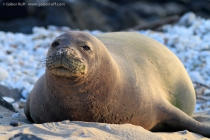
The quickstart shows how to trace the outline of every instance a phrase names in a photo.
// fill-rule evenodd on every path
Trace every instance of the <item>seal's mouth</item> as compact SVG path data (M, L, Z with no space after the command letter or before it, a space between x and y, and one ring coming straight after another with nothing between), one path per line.
M62 53L54 53L47 58L46 63L46 67L51 73L55 75L67 77L71 77L80 76L86 73L86 67L85 63L83 59L78 57L74 51L74 53L70 53L67 51L66 51Z
M61 66L53 68L55 72L56 71L71 71L71 69Z

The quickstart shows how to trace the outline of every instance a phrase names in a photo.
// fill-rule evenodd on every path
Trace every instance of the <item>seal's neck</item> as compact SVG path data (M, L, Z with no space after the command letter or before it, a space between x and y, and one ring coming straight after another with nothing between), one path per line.
M79 120L84 117L83 121L90 121L94 120L103 122L103 117L106 116L105 112L107 112L108 108L111 107L117 108L120 107L121 101L123 97L122 94L123 86L120 82L124 80L120 80L121 76L119 71L119 67L113 59L110 54L106 54L105 53L106 57L101 57L96 61L90 65L92 67L88 69L87 75L78 79L74 79L74 80L63 77L56 77L52 75L46 71L46 92L48 100L53 100L58 106L53 108L61 113L65 112L64 116L66 116L66 119L75 120ZM117 103L116 100L120 100ZM84 114L84 110L87 112Z
M46 89L50 89L57 93L62 92L68 92L68 94L75 93L81 94L82 93L86 93L103 92L104 94L104 90L111 91L117 83L115 83L120 81L119 79L120 75L119 68L114 60L110 54L105 54L106 56L105 55L106 58L101 57L99 61L92 64L89 69L87 75L82 76L84 77L74 78L62 77L56 76L52 74L48 71L46 69L46 75L47 81L46 85L49 87Z

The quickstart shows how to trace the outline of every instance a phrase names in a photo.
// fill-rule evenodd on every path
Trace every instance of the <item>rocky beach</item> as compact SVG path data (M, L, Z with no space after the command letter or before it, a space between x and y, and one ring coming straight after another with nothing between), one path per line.
M32 33L33 34L16 33L0 31L0 95L7 101L11 103L16 110L20 111L20 116L17 115L12 118L11 116L13 113L2 108L1 109L4 122L1 121L0 132L0 136L5 139L10 138L15 134L21 132L25 132L28 134L32 134L45 139L51 139L53 138L60 139L64 138L69 139L124 139L138 139L140 136L143 139L208 139L198 135L187 131L183 132L165 133L152 133L146 130L141 127L128 124L122 125L78 122L72 122L66 121L55 123L37 124L33 125L20 117L24 116L22 109L27 98L37 79L44 73L45 69L44 63L46 58L46 54L52 40L64 32L65 32L73 29L66 27L48 26L47 28L41 27L34 27ZM210 20L198 16L191 12L185 14L174 24L165 25L155 31L151 30L131 30L133 31L150 37L167 46L181 61L185 67L195 87L197 100L194 117L203 122L209 123L210 105L210 39ZM19 127L12 127L7 124L13 119L22 122L23 125ZM93 35L104 33L101 30L82 30Z

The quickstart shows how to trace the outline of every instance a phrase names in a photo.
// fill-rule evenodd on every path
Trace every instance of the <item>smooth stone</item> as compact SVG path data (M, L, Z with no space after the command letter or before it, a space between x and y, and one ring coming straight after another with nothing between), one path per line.
M19 104L18 103L14 103L12 104L15 110L18 110L19 108Z
M25 90L24 89L21 93L22 97L26 99L27 98L29 93Z
M12 121L11 120L10 125L16 127L21 125L21 123L17 121Z
M2 97L3 99L9 103L11 103L15 101L13 98L7 97L3 96L5 97Z
M15 101L20 99L21 97L20 91L21 92L20 90L16 89L18 88L21 87L21 85L17 85L17 86L17 88L15 88L14 89L15 86L13 83L12 87L13 85L14 87L11 88L8 87L0 84L0 96L5 97L9 97L14 99ZM16 84L20 84L20 82L16 82ZM12 82L12 80L14 79L8 79L11 80L11 84Z
M43 139L31 134L27 134L19 133L13 136L15 137L11 138L9 139L11 140L45 140Z
M196 15L192 12L187 12L189 13L184 14L180 19L178 23L178 25L182 25L188 27L192 25L193 23L193 21L194 23L196 19Z
M111 127L107 124L105 125L106 129L111 130Z
M19 111L18 113L14 113L12 116L12 118L15 118L20 116L20 115Z
M200 74L200 73L196 71L192 71L188 73L190 74L189 75L192 81L193 82L197 82L203 84L205 84L205 82L203 78Z
M1 106L13 112L16 112L12 105L6 101L0 96L0 106Z
M0 67L0 81L1 81L5 79L9 76L9 74L4 68Z
M26 77L22 80L29 82L31 84L35 84L38 78L32 77Z

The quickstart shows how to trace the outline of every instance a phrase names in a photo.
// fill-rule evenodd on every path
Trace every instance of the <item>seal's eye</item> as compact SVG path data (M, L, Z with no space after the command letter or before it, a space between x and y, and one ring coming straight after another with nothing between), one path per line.
M51 46L53 47L57 47L59 44L59 42L58 41L54 41Z
M81 47L84 49L82 50L89 52L91 49L89 46L85 45Z

